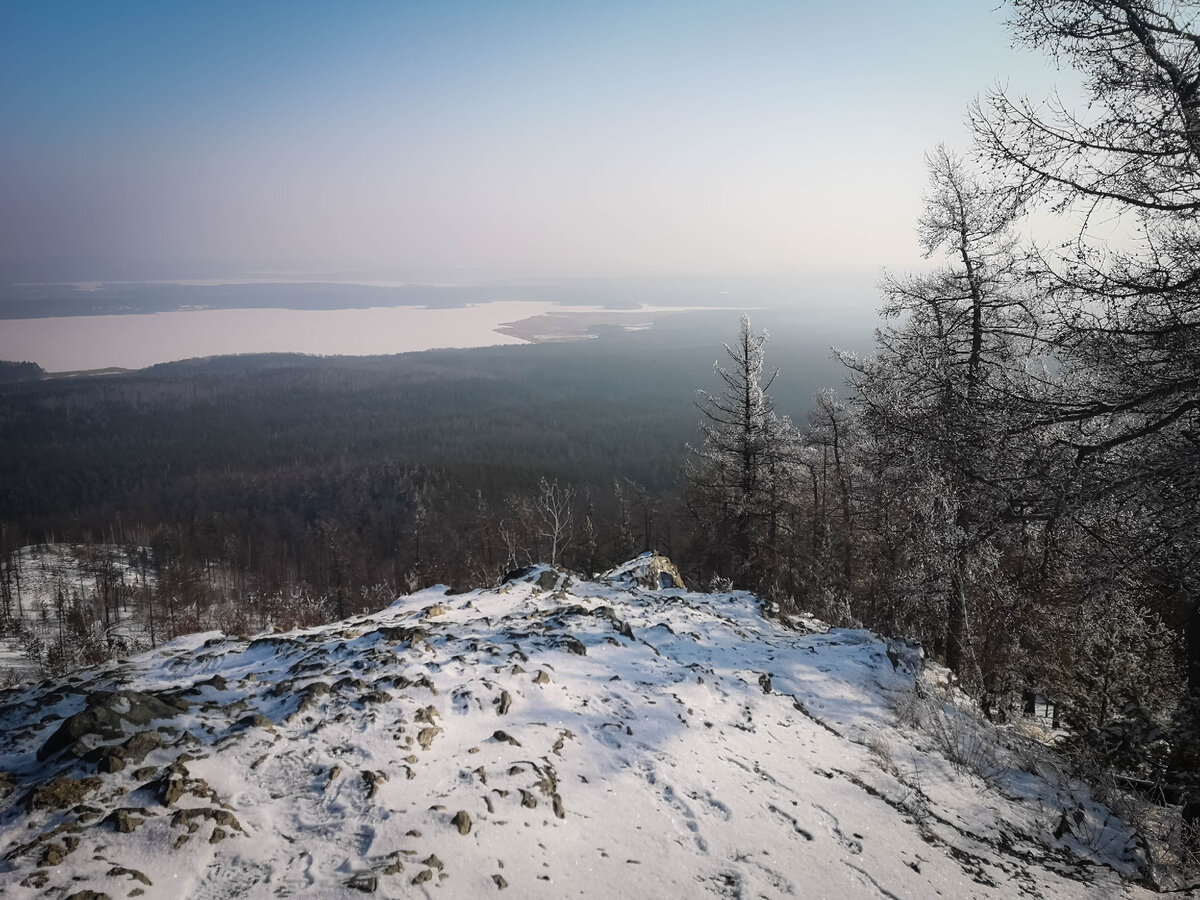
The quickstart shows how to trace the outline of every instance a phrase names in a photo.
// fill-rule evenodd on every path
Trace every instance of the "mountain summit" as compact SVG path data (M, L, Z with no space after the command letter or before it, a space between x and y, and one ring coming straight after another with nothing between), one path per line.
M814 620L770 621L750 593L686 593L643 557L590 582L544 566L520 570L500 587L456 595L439 586L401 598L382 612L312 629L247 638L202 633L62 681L7 691L0 699L0 892L6 897L98 897L485 896L506 890L519 897L1086 897L1142 894L1130 881L1142 861L1126 827L1036 755L957 709L913 648L860 630L826 629Z

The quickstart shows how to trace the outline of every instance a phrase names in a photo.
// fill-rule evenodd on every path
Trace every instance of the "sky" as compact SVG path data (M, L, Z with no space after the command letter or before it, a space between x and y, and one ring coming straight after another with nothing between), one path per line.
M0 283L219 277L438 280L736 275L765 276L842 267L910 266L919 260L915 229L925 177L922 155L939 142L969 148L965 117L969 102L998 81L1044 97L1061 77L1040 56L1012 48L1001 8L958 0L810 2L529 2L247 3L0 1Z

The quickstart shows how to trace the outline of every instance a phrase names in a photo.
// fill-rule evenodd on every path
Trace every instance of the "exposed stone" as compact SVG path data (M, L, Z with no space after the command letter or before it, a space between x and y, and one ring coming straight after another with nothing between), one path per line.
M508 885L506 879L500 874L497 873L492 875L492 879L496 885L498 889L505 889Z
M550 682L550 679L544 670L539 670L532 681L537 684L546 684Z
M460 835L466 835L470 832L472 824L471 818L467 812L463 810L459 810L451 819L451 824L456 827Z
M171 823L173 827L187 826L190 834L196 830L196 819L210 819L216 824L237 831L242 831L240 824L234 815L227 810L215 808L194 807L177 810L172 817Z
M414 720L418 722L423 722L433 726L435 718L440 718L440 714L434 705L429 705L418 710L414 715Z
M97 743L124 737L128 730L142 730L155 720L172 718L181 711L178 705L166 703L155 695L128 690L114 692L98 691L88 695L87 708L67 718L39 750L37 756L40 761L73 746L79 756L94 748Z
M118 809L111 813L103 820L106 824L110 824L116 833L132 833L144 823L145 819L126 809Z
M670 560L650 549L635 558L605 573L602 577L611 583L619 586L635 584L652 590L675 588L686 590L686 586L678 570Z
M428 750L431 746L433 739L442 731L441 727L431 726L423 729L418 733L417 738L418 742L423 750Z
M431 880L433 877L433 871L427 868L420 871L414 878L412 882L413 885L419 885Z
M235 723L234 728L239 729L258 727L274 732L274 723L266 717L259 714L250 714L240 719Z
M404 868L403 863L399 858L395 858L386 868L383 869L383 874L388 875L394 875L400 873Z
M83 758L87 761L97 763L99 771L107 773L123 771L128 764L138 764L153 750L163 746L163 737L158 731L150 730L136 733L122 743L98 747L84 754Z
M109 894L88 889L85 889L71 894L65 897L64 900L113 900Z
M27 795L26 804L29 809L50 809L65 810L77 805L90 793L100 787L102 782L99 778L90 777L77 780L60 775L48 783L36 788Z
M345 884L348 887L366 893L375 893L378 887L378 877L373 873L369 872L355 873Z
M377 793L380 785L388 780L387 774L379 771L363 770L361 773L361 777L367 789L367 799L372 799Z
M70 851L64 845L57 843L48 843L44 847L38 863L39 866L58 866L66 857Z
M522 746L518 741L506 732L502 730L495 730L491 739L501 742L507 743L517 747Z
M114 877L127 876L147 886L152 886L151 880L143 873L137 870L128 868L121 866L115 866L106 873L110 877Z

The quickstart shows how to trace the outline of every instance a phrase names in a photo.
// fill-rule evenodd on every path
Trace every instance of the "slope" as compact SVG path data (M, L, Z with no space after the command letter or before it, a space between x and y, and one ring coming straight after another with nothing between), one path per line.
M247 639L202 634L62 682L9 691L0 700L0 784L8 790L0 814L0 891L4 896L155 897L411 896L476 897L507 890L520 897L714 896L723 897L1087 897L1143 894L1126 880L1140 860L1126 829L1081 790L996 763L982 777L940 753L923 721L955 723L954 712L929 695L915 656L864 631L791 629L764 619L748 593L702 594L640 587L634 565L589 583L538 567L497 588L452 596L437 587L402 598L381 613L314 629ZM912 713L921 702L934 719Z

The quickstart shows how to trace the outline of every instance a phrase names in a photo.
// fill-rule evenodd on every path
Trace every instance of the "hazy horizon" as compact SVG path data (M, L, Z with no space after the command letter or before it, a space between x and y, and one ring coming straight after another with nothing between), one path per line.
M693 278L787 279L820 271L877 272L880 267L920 264L914 233L925 177L922 154L940 141L965 148L967 104L999 79L1040 98L1060 77L1041 57L1011 49L1000 11L941 0L922 4L672 3L599 5L367 3L326 9L317 5L9 4L0 14L0 114L0 284L209 279L409 282Z

